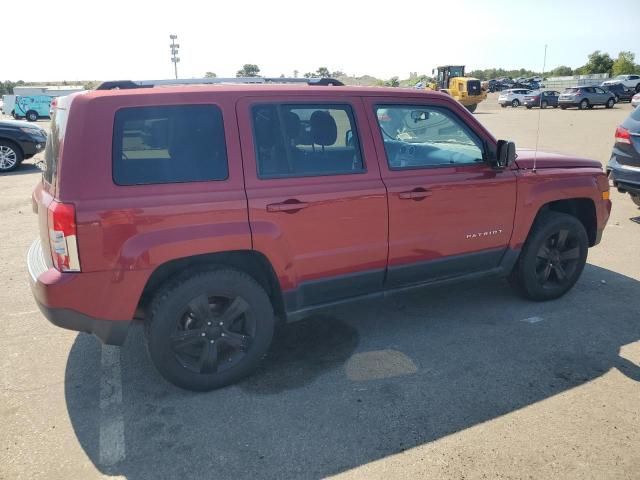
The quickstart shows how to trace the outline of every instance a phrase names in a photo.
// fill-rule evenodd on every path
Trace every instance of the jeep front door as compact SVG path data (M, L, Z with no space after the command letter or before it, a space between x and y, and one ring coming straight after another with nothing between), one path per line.
M367 103L383 179L388 191L389 213L389 260L387 282L389 287L399 286L494 269L499 265L506 251L511 234L515 210L516 192L515 174L510 170L496 170L483 160L485 142L493 141L478 125L474 127L468 115L451 107L449 102L433 101L427 104L423 99L390 101L386 98L368 98Z

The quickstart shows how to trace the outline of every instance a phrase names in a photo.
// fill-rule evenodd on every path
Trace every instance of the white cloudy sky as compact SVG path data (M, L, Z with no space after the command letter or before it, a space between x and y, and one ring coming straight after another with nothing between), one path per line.
M0 60L0 79L35 81L58 80L150 79L171 77L174 73L169 58L169 33L178 33L181 48L180 77L200 77L207 71L214 71L220 76L233 76L243 63L257 63L266 76L291 75L295 68L303 73L322 66L356 75L369 74L384 78L394 76L407 77L410 71L429 72L436 65L446 63L465 63L469 69L494 67L541 69L545 42L549 46L547 64L550 68L562 64L576 67L585 63L587 54L599 48L615 56L619 50L632 50L640 58L640 0L618 0L609 7L604 1L498 0L408 1L291 0L199 1L164 1L110 0L106 2L31 0L27 2L5 1L0 8L0 33L4 47ZM454 12L445 5L455 6Z

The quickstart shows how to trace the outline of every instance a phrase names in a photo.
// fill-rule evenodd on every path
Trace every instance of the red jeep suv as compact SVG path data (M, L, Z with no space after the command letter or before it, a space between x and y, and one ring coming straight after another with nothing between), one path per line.
M143 320L149 355L160 373L173 384L192 390L208 390L232 383L253 371L269 347L276 323L294 321L326 306L454 279L504 274L530 300L549 300L561 296L575 284L585 265L588 248L599 242L611 208L608 182L599 162L553 154L516 151L512 142L498 141L460 104L443 93L404 89L285 84L217 84L158 86L111 82L97 89L58 99L45 151L46 169L32 196L41 234L29 249L28 264L34 297L45 316L57 326L96 334L103 342L121 345L133 320Z

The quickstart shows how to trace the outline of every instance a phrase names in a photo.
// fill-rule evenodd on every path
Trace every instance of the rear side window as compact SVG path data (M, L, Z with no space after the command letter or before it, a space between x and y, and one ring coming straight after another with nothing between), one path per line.
M116 113L114 127L113 150L113 179L117 185L133 185L225 180L228 175L228 167L222 113L218 107L211 105L183 105L177 106L140 107L121 109Z
M318 105L262 104L252 107L252 116L258 173L259 178L273 178L332 175L364 172L364 167L352 111L350 105Z

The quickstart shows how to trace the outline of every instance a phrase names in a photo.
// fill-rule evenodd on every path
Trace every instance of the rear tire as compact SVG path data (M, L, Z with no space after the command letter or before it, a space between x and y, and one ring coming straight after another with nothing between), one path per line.
M503 108L506 108L507 106L507 104L501 104L502 109Z
M159 372L166 380L181 388L197 391L207 391L234 383L253 372L270 346L273 335L275 320L272 304L265 290L250 276L243 272L226 267L219 267L201 271L195 271L164 287L154 297L145 320L145 332L147 348L152 361Z
M467 105L466 107L469 112L474 113L477 108L477 104L473 104L471 105Z
M590 106L589 102L587 99L583 99L580 103L579 105L579 109L582 110L584 110L591 107Z
M614 104L616 103L614 99L612 98L610 98L605 105L605 108L609 109L613 108Z
M567 107L563 105L560 106L561 110L566 110Z
M513 108L517 108L520 104L520 103L518 99L514 99L511 103L511 105Z
M24 158L21 150L15 143L5 140L0 140L0 173L8 172L14 170L20 165Z
M528 105L526 105L526 109L530 109L528 110L532 109L532 106Z
M576 218L570 215L562 213L548 211L539 215L530 232L511 277L511 281L526 298L537 301L544 301L559 298L572 288L582 273L587 258L588 244L588 239L586 231L582 223Z
M36 122L38 119L38 115L36 111L31 110L26 113L26 119L30 122Z

